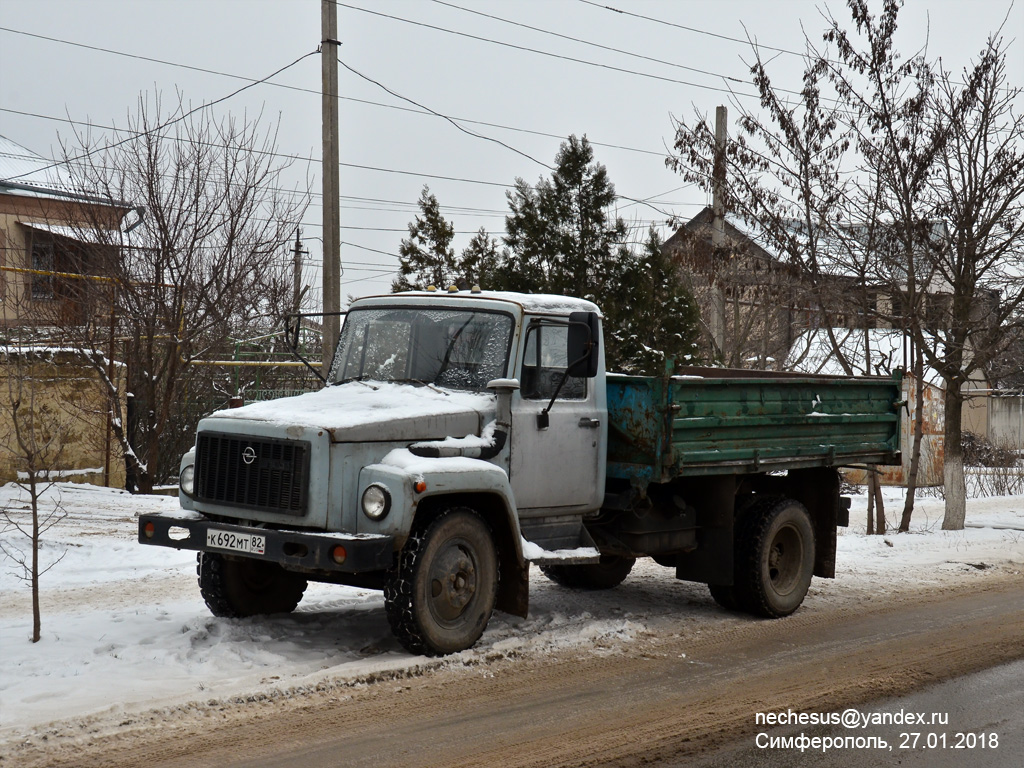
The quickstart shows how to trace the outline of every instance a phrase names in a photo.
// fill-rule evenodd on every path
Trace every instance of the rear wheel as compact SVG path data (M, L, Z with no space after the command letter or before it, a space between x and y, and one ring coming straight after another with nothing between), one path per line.
M398 566L390 575L385 590L385 609L392 630L401 644L412 653L437 656L464 650L473 646L483 633L494 609L498 579L498 561L490 529L474 511L466 508L456 508L447 511L410 537L401 553Z
M280 565L248 558L237 558L209 552L199 552L197 559L197 572L200 591L208 607L215 616L233 618L292 612L300 602L307 585L306 577L283 569Z
M813 529L807 509L797 501L782 499L755 506L738 525L736 553L734 594L740 607L756 615L773 618L789 615L800 606L808 590L813 574L815 546Z
M602 555L598 563L567 565L543 565L539 567L546 577L558 584L569 588L595 590L609 589L618 585L627 577L635 563L635 558L612 555Z
M734 586L713 585L709 585L709 589L712 597L719 605L731 611L740 611L744 609Z

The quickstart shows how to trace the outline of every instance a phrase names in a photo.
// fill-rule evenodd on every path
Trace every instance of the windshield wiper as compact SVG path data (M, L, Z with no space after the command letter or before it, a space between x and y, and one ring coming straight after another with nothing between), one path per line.
M475 318L475 314L471 314L469 318L464 322L454 334L448 345L440 367L434 378L434 382L447 370L454 347L457 342L466 328Z
M351 377L330 383L329 386L338 386L352 382L357 382L376 391L380 388L373 385L364 380L367 376L359 376L355 377Z
M443 394L446 396L450 396L451 394L437 387L435 384L418 379L405 379L401 381L419 384L429 388L436 392Z

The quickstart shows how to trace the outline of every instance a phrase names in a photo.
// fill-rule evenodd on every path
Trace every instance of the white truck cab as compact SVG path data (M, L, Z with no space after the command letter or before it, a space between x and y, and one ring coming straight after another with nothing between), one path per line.
M474 643L494 606L522 615L526 613L527 554L533 561L598 562L599 556L583 525L583 516L600 509L604 495L607 416L599 309L588 301L564 297L460 291L403 293L354 301L346 317L326 386L317 392L217 412L199 422L196 447L182 458L179 516L148 515L140 525L140 542L199 550L200 587L215 615L247 615L293 609L309 579L384 587L395 632L411 651L442 654ZM400 595L403 582L427 556L433 596ZM457 531L423 556L418 537L454 516ZM467 621L465 609L484 593L483 607Z

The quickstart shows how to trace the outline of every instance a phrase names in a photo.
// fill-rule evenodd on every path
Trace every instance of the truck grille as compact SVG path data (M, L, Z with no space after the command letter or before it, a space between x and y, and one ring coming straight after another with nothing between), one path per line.
M195 493L198 500L292 515L303 515L306 510L310 446L307 442L280 440L203 432L198 435L195 477Z

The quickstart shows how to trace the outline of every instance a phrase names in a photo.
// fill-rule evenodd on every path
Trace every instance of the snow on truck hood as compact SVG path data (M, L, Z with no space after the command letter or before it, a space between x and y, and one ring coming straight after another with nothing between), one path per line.
M493 418L494 396L487 393L475 393L420 385L355 381L292 397L255 403L239 408L216 411L213 418L256 421L288 427L297 425L327 430L335 442L419 440L479 434L482 426Z

